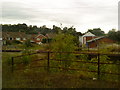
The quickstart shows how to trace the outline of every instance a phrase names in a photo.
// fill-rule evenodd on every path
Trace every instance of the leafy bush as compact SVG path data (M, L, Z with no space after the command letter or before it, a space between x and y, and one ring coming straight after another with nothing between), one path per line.
M108 50L111 52L120 52L120 46L116 45L118 46L111 46L107 47L107 51Z
M32 47L32 45L29 39L27 40L26 40L24 44L26 48L28 47Z
M6 40L6 45L11 45L11 42L8 40Z
M44 38L43 40L42 38L42 43L49 43L53 40L52 39L48 39Z
M23 43L17 40L13 40L12 43L16 44L20 44Z
M28 55L26 54L30 54L32 52L30 50L26 49L22 52L23 53L21 54L26 56L23 56L22 59L24 64L29 64L31 60L31 59L30 55Z
M25 64L29 64L30 60L30 56L23 56L22 58L23 60L24 65Z
M118 44L101 44L100 49L99 47L101 53L102 52L107 52L105 53L112 52L120 52L120 45Z
M52 40L52 42L50 46L51 51L55 51L56 52L56 51L61 52L73 52L75 49L75 45L73 39L74 41L74 37L72 35L66 34L59 34L54 38L56 39ZM72 62L70 61L75 59L75 57L72 53L55 53L54 58L61 60L61 63L60 61L58 65L60 65L64 67L70 67L70 66ZM65 61L62 61L63 60Z
M88 60L88 55L85 54L81 54L80 57L80 59L84 60Z

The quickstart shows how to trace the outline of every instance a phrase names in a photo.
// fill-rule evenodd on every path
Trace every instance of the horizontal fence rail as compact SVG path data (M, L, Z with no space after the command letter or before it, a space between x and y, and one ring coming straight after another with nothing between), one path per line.
M23 50L0 50L0 52L21 52Z
M48 68L47 69L48 72L50 68L57 68L67 70L74 70L83 71L90 72L94 72L98 74L98 80L101 74L107 74L120 75L120 73L105 72L101 72L100 67L101 64L105 64L110 65L111 64L120 65L120 63L108 63L100 62L100 55L115 56L119 57L120 59L120 54L113 54L105 53L101 53L95 52L97 53L87 52L59 52L45 51L36 51L38 52L23 55L12 57L12 73L14 70L13 66L14 68L14 59L17 58L29 55L39 54L42 53L46 53L47 55L48 56L44 59L40 59L34 60L34 62L37 61L47 60L47 65L45 66L39 66L29 67L31 68L44 67ZM50 66L50 63L52 60L57 61L66 61L67 63L68 60L54 59L50 59L50 54L54 54L55 53L60 53L65 54L66 53L79 54L92 55L96 55L97 56L97 60L99 61L95 62L86 61L78 60L71 60L71 62L78 62L79 64L79 62L83 63L87 63L96 64L97 66L97 71L84 70L80 69L71 68L57 67Z

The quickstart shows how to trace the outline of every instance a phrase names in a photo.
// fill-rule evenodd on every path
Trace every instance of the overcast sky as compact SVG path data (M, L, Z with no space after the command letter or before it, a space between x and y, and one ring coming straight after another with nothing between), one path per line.
M113 28L118 29L118 1L120 0L3 0L1 1L0 1L2 5L2 22L0 22L0 23L5 24L10 24L25 23L29 25L35 25L40 26L45 25L52 28L53 24L54 25L60 26L60 23L62 23L62 27L68 26L67 27L73 26L75 27L77 31L79 31L83 33L87 31L88 29L99 28L100 28L106 32L107 32Z

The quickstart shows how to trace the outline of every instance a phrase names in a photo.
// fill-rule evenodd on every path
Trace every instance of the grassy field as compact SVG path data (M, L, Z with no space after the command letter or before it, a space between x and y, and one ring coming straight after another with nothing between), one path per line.
M24 50L25 48L26 47L22 44L16 44L14 45L6 45L2 46L2 49L5 50ZM42 45L32 44L32 47L28 47L28 49L35 50L40 50L38 49L42 50L43 49L45 45Z
M59 69L50 69L50 72L47 72L46 68L42 67L29 68L32 66L42 65L46 65L47 62L45 61L30 62L27 64L23 64L19 65L15 64L15 68L18 67L19 69L20 70L15 70L12 74L11 69L11 57L13 56L17 56L23 54L19 52L15 53L3 52L2 55L3 76L3 80L2 85L3 83L3 88L120 88L119 83L120 85L119 81L116 81L116 78L119 78L112 75L108 75L110 76L104 75L102 76L107 79L101 80L93 80L93 79L96 75L97 74L93 73L78 71L66 71L68 72L57 70ZM33 61L39 58L40 57L46 58L46 55L34 55L27 59L31 59ZM16 63L17 63L23 59L25 58L18 58L20 59L16 59ZM82 66L90 68L90 65L82 64L81 64ZM77 63L74 63L72 67L77 65ZM95 67L91 67L91 69L93 68ZM53 63L56 64L58 63ZM78 65L80 65L79 63ZM24 66L24 70L23 68ZM111 68L113 68L112 66Z

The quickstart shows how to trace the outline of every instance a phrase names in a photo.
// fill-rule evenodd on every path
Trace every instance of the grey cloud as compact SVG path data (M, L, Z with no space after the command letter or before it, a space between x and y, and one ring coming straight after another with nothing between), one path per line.
M14 19L12 20L16 19L20 20L18 19L24 19L22 20L26 19L33 18L33 15L30 14L30 10L32 9L28 8L24 8L24 5L22 3L8 2L4 2L2 5L2 15L3 19Z
M49 8L50 7L42 4L42 3L36 5L36 4L22 3L12 2L4 2L2 8L3 15L3 19L7 20L10 19L12 20L10 21L17 20L24 21L26 20L31 23L44 23L51 22L50 24L54 22L59 23L67 24L76 26L78 27L85 24L89 26L91 23L97 25L101 25L110 24L110 25L114 24L115 25L116 23L117 17L117 7L113 7L112 5L106 5L101 1L99 0L99 2L95 1L94 2L90 2L83 0L70 0L70 1L68 6L65 7L65 5L67 5L67 2L66 4L64 3L64 7L62 7L54 8L54 4L53 6ZM32 7L32 6L36 6L37 7ZM48 5L48 3L46 4ZM45 2L44 3L45 5ZM110 6L112 7L109 7Z

